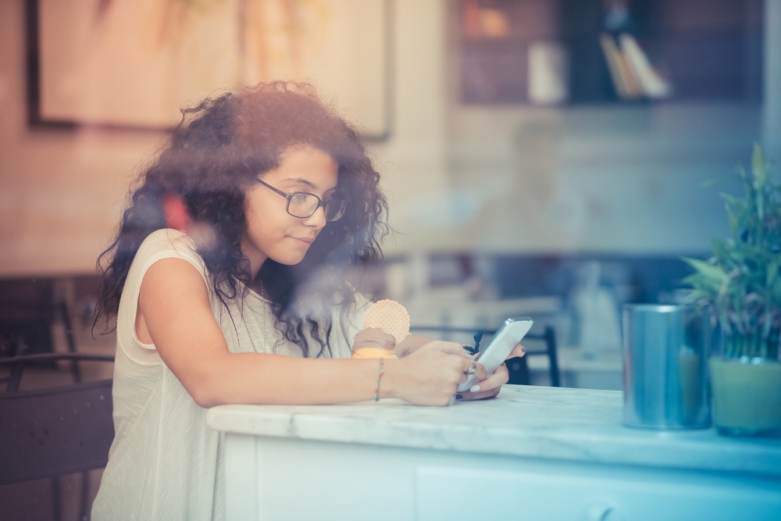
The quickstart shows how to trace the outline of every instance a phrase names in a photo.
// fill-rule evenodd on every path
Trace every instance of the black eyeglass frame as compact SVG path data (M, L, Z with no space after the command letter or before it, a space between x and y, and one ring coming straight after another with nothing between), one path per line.
M282 191L267 183L259 178L256 178L255 180L273 191L287 200L286 211L288 214L294 217L304 219L311 217L321 206L324 208L324 216L326 217L326 221L331 222L337 221L343 216L346 203L343 199L338 199L332 198L327 201L325 201L315 194L307 192L294 192L289 194ZM300 194L316 197L318 203L308 216L301 216L291 213L289 208L293 197ZM343 207L337 218L333 219L328 219L327 205L333 201L341 203Z

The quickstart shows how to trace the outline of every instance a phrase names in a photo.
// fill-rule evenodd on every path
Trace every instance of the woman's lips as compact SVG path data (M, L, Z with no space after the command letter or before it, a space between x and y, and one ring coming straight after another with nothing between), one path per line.
M290 238L307 245L311 245L314 240L314 238L301 238L289 236Z

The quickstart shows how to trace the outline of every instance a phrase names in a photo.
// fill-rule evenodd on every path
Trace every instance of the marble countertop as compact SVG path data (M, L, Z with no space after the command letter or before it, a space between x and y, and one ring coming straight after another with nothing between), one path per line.
M628 428L622 425L622 392L614 391L506 385L497 399L474 402L459 402L452 406L440 408L411 406L399 400L327 406L272 406L230 405L214 407L207 412L207 424L212 429L233 433L301 439L417 448L474 453L486 453L596 463L762 474L781 477L781 439L733 439L717 435L714 430L658 431Z

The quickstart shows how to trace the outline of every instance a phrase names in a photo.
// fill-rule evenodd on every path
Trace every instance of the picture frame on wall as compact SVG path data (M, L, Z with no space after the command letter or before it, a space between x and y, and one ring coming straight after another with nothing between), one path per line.
M334 103L345 117L356 124L365 140L384 140L390 136L392 121L392 62L393 0L166 0L27 0L28 92L30 126L72 128L83 126L124 129L170 130L181 121L181 109L194 106L197 101L229 91L237 85L278 80L310 81L326 101Z

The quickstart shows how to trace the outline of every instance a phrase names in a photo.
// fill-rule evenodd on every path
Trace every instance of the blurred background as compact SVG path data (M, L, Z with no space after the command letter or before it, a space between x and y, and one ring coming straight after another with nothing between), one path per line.
M6 355L59 349L57 313L42 313L39 304L66 302L73 323L85 332L94 303L96 257L111 241L132 181L153 158L179 117L179 108L238 84L281 78L310 80L361 129L387 191L393 233L384 241L385 261L362 268L355 278L366 292L404 302L417 325L496 328L507 315L530 315L555 328L560 350L586 362L611 359L612 377L565 378L565 384L618 388L619 307L626 302L674 302L687 271L680 256L706 257L713 237L726 236L727 224L719 192L739 190L735 167L748 162L754 142L762 144L771 160L781 157L781 2L773 0L6 0L0 2L0 288L2 295L0 350ZM49 323L54 334L39 333Z
M620 305L631 302L675 302L687 270L681 256L707 257L711 239L729 233L720 192L739 192L735 167L748 164L753 143L760 143L771 160L781 159L781 0L0 0L0 356L65 351L112 353L112 335L93 337L89 331L97 286L95 259L110 243L132 182L155 155L180 117L178 109L238 84L277 79L311 80L362 131L389 199L392 233L384 243L385 261L355 271L356 284L375 297L401 300L418 326L496 329L507 316L532 315L538 335L547 326L555 332L562 386L621 389ZM548 358L528 361L532 383L551 383ZM28 388L70 378L66 366L22 382ZM86 376L110 376L112 369L86 366ZM471 336L446 333L446 337L473 344Z

